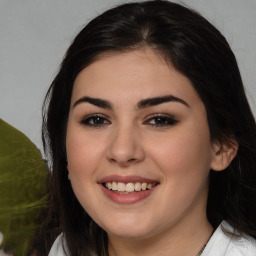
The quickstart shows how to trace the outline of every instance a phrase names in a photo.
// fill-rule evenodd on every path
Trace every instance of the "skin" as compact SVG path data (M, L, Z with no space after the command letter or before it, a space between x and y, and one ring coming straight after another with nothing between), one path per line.
M80 203L92 218L107 232L109 240L109 255L137 255L166 255L187 256L196 255L211 235L213 229L206 217L206 208L208 189L208 177L210 169L220 170L225 168L233 158L233 154L227 154L228 150L222 153L219 146L211 142L205 106L187 78L177 71L157 54L148 48L134 51L114 54L100 58L80 72L75 81L72 96L67 128L66 144L68 161L68 168L72 187ZM121 176L136 175L157 181L158 185L148 197L135 203L127 204L119 204L109 199L102 191L99 181L108 175L117 175ZM142 100L167 95L172 95L181 100L161 103L151 106L138 107L138 103ZM106 100L112 105L110 109L81 100L84 96ZM100 114L99 119L90 117Z

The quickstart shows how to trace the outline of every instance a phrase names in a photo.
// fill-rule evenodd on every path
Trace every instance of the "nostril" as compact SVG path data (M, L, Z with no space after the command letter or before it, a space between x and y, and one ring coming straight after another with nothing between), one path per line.
M127 160L125 159L118 159L118 160L114 158L112 158L111 157L110 162L117 164L117 163L122 166L126 166L133 163L137 161L136 158L131 158Z
M129 159L127 162L130 162L128 163L133 162L137 160L134 158Z

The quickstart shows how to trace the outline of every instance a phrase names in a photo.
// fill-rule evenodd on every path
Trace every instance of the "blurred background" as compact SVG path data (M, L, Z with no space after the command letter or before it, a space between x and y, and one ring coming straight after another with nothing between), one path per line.
M47 90L58 70L59 65L67 48L74 37L86 23L103 11L118 4L132 1L100 0L0 0L0 117L27 135L38 147L42 152L41 133L41 107ZM240 69L252 109L256 113L256 15L256 0L184 0L175 2L183 3L195 9L216 26L226 37L237 58Z

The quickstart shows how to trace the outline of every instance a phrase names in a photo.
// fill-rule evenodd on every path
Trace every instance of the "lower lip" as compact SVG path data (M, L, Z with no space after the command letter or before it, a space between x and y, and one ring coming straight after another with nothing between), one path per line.
M156 186L149 190L142 191L126 194L116 193L111 190L107 189L102 185L101 184L101 188L103 192L108 198L116 203L121 204L131 204L136 203L145 199L151 195L155 190L157 186Z

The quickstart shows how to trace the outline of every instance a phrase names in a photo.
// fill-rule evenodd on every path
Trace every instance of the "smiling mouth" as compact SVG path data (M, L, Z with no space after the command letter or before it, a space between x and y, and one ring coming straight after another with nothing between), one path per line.
M155 182L154 183L140 182L127 182L129 183L118 182L112 181L114 182L109 182L103 183L103 186L107 189L112 191L113 192L121 194L125 194L134 193L142 191L150 190L159 184Z

